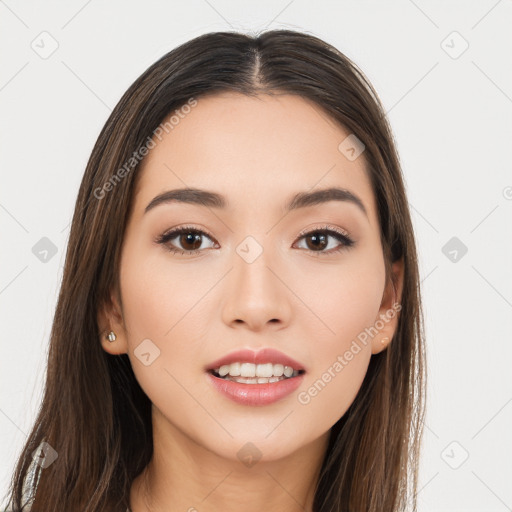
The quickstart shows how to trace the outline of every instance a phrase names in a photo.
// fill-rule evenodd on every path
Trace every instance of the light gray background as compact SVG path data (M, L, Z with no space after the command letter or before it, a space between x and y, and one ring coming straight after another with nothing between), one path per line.
M74 203L86 162L103 124L124 91L152 63L172 48L202 33L220 30L257 30L282 27L307 31L328 41L354 60L373 82L389 114L404 169L419 248L427 325L429 377L428 407L419 490L419 512L462 511L500 512L512 509L512 453L511 310L512 306L511 243L512 177L510 173L512 132L512 1L318 1L297 0L245 2L219 0L180 2L87 1L47 2L0 0L0 39L3 50L0 71L1 137L2 143L0 205L1 240L0 299L2 337L0 417L0 492L4 494L15 460L31 427L42 395L49 334L60 281ZM31 250L42 237L47 237L57 246L57 254L44 263ZM59 46L51 56L39 55L52 49L52 38ZM443 248L452 237L457 237L456 246ZM462 242L468 249L464 256L459 248Z

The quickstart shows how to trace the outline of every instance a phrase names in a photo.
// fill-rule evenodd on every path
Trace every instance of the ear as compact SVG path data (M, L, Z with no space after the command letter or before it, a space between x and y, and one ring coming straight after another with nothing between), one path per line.
M100 304L98 311L97 318L98 326L100 334L100 341L103 349L107 352L113 355L117 355L127 353L128 349L126 331L120 301L115 292L110 292L110 299ZM115 341L109 341L108 334L112 330L116 337Z
M378 315L375 324L379 331L372 340L372 354L376 354L387 348L396 332L401 308L401 300L403 287L404 273L404 266L403 257L392 264L391 272L392 274L386 285Z

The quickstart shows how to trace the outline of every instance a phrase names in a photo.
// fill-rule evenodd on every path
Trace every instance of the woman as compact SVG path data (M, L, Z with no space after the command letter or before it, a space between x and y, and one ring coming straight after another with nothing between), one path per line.
M52 329L44 400L12 478L11 508L18 512L28 497L33 511L169 511L180 510L393 511L414 509L425 396L424 337L415 242L399 161L384 111L371 84L345 55L312 35L277 29L254 36L225 32L202 35L169 52L140 76L119 101L98 138L83 177L74 212L61 289Z

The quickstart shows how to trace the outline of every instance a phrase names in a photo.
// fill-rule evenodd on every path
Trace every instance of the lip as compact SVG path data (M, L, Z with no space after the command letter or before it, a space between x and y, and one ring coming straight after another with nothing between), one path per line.
M253 406L261 406L268 405L284 398L290 394L298 388L302 382L305 374L303 373L296 376L272 383L260 384L248 384L231 381L216 377L213 373L207 372L206 375L215 388L227 398L239 404Z
M230 364L236 362L246 362L256 364L263 364L267 363L280 364L291 367L295 370L305 370L304 366L296 360L277 350L270 348L265 348L255 352L248 349L240 350L232 352L221 358L209 364L204 370L208 372L223 365ZM254 386L259 387L265 385L250 385L245 384L244 386Z

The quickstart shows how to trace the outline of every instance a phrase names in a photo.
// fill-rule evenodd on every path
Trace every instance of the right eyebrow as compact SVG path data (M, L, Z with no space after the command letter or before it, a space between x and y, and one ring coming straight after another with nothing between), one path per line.
M146 213L158 205L173 202L179 202L198 205L215 208L226 208L228 204L224 196L215 192L191 188L180 189L170 190L156 196L146 207L144 213Z

